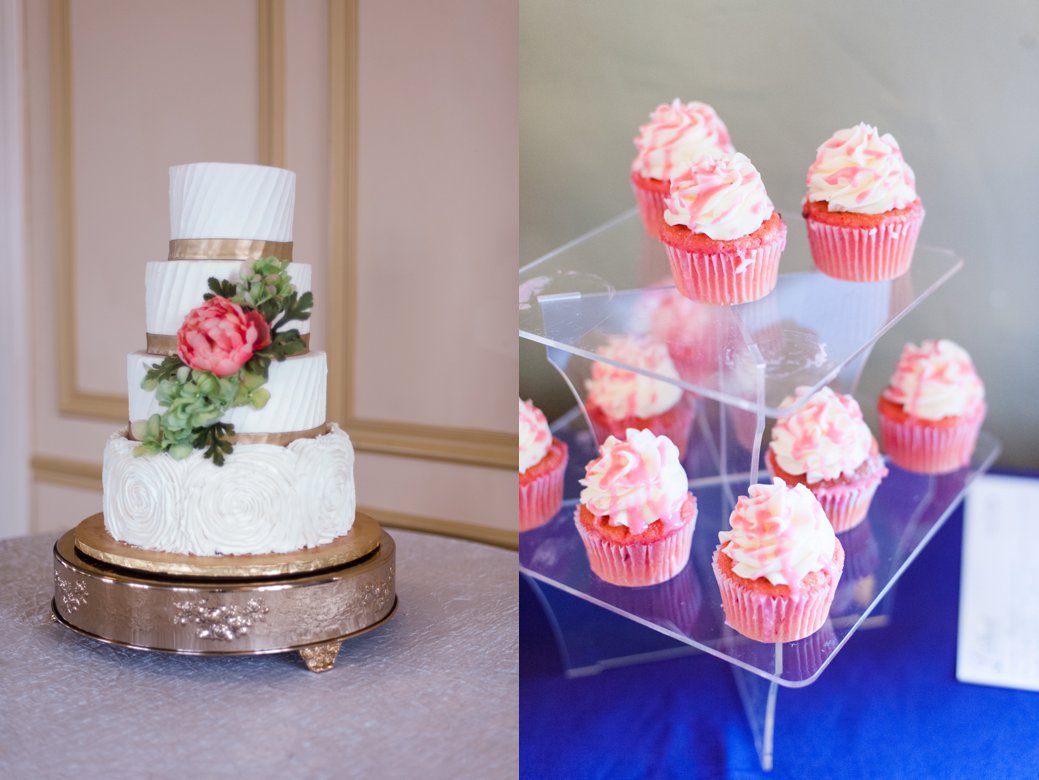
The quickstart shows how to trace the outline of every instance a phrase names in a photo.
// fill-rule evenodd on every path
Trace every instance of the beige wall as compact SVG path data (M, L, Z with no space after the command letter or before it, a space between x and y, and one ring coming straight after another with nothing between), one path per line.
M97 478L104 441L125 417L125 354L143 345L144 262L164 258L168 238L167 167L184 161L217 160L280 164L297 172L295 256L315 268L314 345L330 352L330 417L341 421L356 441L359 502L388 523L431 527L506 543L515 542L515 318L510 308L485 302L511 300L511 267L516 258L516 14L511 4L458 0L432 5L415 0L344 2L322 0L146 3L121 0L26 2L29 252L32 349L33 530L66 528L101 506Z

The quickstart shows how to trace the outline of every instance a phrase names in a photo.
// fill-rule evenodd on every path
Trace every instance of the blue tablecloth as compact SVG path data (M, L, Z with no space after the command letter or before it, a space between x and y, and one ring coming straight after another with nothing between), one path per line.
M897 583L891 621L886 627L860 630L815 683L802 689L779 688L774 772L762 773L729 665L705 654L611 670L590 677L565 679L558 652L542 607L526 581L521 577L520 775L525 778L793 778L1039 778L1039 694L963 684L955 680L956 638L963 508L959 508Z

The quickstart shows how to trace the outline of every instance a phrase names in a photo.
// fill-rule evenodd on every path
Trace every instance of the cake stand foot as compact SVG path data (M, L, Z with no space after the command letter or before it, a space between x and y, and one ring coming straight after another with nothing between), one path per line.
M342 639L318 645L311 646L300 649L299 653L310 671L317 673L328 671L334 667L342 643Z

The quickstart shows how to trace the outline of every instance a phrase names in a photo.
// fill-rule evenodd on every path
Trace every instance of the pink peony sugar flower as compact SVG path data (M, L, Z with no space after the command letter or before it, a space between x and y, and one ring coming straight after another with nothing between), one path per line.
M247 322L255 327L257 331L257 339L253 346L254 352L262 349L271 344L272 338L269 324L259 312L255 310L249 310L245 315Z
M217 296L210 299L187 315L178 333L178 355L192 369L209 371L217 377L226 377L235 373L251 358L255 351L270 343L270 328L259 313L254 311L246 312L238 305L229 299Z

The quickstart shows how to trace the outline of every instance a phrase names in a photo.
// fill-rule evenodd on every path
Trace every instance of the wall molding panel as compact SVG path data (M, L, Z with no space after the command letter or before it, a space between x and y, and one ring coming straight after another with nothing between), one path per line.
M356 413L354 388L356 380L355 344L347 334L356 333L357 295L357 258L356 254L359 62L359 0L329 0L329 156L330 188L329 285L343 305L329 311L327 344L329 353L336 358L329 361L329 416L338 419L351 436L358 450L404 457L438 460L503 469L516 469L517 435L510 433L475 429L412 424L362 418Z
M258 51L259 73L259 163L284 168L285 162L286 85L285 20L285 0L258 0Z

